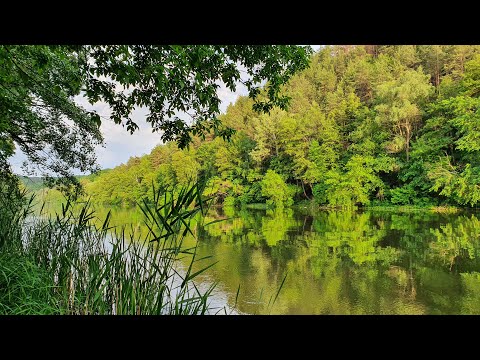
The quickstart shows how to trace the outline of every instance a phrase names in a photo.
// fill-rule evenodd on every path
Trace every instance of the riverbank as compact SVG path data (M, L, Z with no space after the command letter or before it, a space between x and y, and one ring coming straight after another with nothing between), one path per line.
M193 283L193 279L214 264L204 261L199 264L196 255L196 246L186 248L183 241L189 229L190 220L203 209L201 203L192 203L201 197L194 187L192 191L186 191L178 204L168 201L162 204L163 211L159 210L159 194L152 205L145 203L140 208L145 215L144 219L149 232L141 237L133 231L127 235L125 226L114 229L110 225L111 212L107 213L100 226L96 221L96 214L89 202L75 205L69 201L62 203L61 210L54 215L39 213L33 210L34 197L28 197L24 191L14 204L0 192L2 202L11 206L0 206L0 314L133 314L206 314L209 309L208 299L216 284L200 290ZM189 259L183 272L175 268L179 256Z
M319 205L312 201L302 201L291 206L294 208L303 210L307 209L313 211L326 211L357 210L367 211L370 210L374 211L397 212L420 212L424 211L438 213L450 213L452 214L464 211L479 211L480 208L464 207L452 206L448 205L442 206L426 206L404 205L387 204L364 206L356 206L349 208L334 206Z
M467 208L463 208L452 206L438 206L420 207L416 206L396 205L391 205L387 206L368 206L363 208L366 210L380 211L393 212L420 212L425 211L437 213L455 214L463 211L478 210L478 209Z
M429 206L399 205L385 203L380 205L344 207L338 206L320 205L313 200L304 200L293 204L289 206L284 206L285 209L290 208L302 211L331 211L354 210L369 210L391 212L420 212L425 211L437 213L457 213L465 211L480 211L479 207L463 207L447 205L439 206ZM36 192L40 201L36 201L41 206L45 201L51 209L59 210L61 202L65 200L64 196L57 190L48 189L44 189ZM238 209L271 210L276 208L263 203L251 203L240 206L225 206L221 204L212 205L219 208ZM93 205L103 206L127 210L136 208L136 206L132 206L118 205L95 203L94 199L90 199Z

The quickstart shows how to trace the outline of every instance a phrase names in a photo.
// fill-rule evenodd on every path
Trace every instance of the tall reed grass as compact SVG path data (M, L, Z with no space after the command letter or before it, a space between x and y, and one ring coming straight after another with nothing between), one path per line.
M62 210L51 217L33 213L34 196L28 197L24 191L13 204L4 187L0 190L4 205L0 208L0 313L7 314L206 314L209 308L208 299L216 284L201 292L194 282L195 278L214 264L209 257L197 258L197 246L186 248L182 242L187 234L192 234L192 221L198 213L205 213L211 201L202 196L204 184L199 182L176 191L164 189L153 189L153 199L144 199L139 205L145 216L148 233L140 237L132 227L127 233L126 228L114 228L110 226L110 212L100 225L96 225L95 212L88 200L77 209L69 198L62 206ZM177 265L180 257L187 257L189 266L182 271Z

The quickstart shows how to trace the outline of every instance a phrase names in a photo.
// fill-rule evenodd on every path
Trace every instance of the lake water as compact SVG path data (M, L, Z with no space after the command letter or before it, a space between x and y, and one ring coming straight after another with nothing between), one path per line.
M226 219L204 227L197 227L196 232L199 243L199 256L212 255L217 264L198 279L204 283L218 282L213 301L217 306L234 306L239 288L236 308L240 313L273 314L480 314L480 214L476 211L445 214L426 211L321 211L309 213L300 209L275 211L247 209L243 210L213 209L205 223L217 219ZM142 228L142 216L138 211L112 208L112 217L116 225L129 224ZM274 304L273 300L284 279L283 286ZM98 209L100 216L107 209ZM187 240L193 244L194 238Z

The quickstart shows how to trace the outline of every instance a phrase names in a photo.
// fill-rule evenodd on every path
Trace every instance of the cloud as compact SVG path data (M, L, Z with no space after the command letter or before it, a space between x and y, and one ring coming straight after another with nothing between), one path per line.
M22 167L23 162L28 160L27 156L24 153L17 149L16 153L11 157L8 160L11 166L14 173L18 174L25 175L25 174L21 167Z
M102 169L114 167L127 162L130 157L149 154L154 147L162 143L160 138L161 134L152 131L151 125L145 121L148 113L148 109L142 107L133 111L131 118L140 128L131 135L122 125L116 124L109 119L110 109L106 103L100 102L93 105L89 104L85 98L79 96L74 99L81 106L90 111L95 110L101 117L102 123L100 128L105 140L105 145L96 147L96 152L98 163ZM235 102L238 96L247 94L246 88L243 84L239 84L235 92L230 91L223 83L218 90L218 95L222 102L220 108L222 112L225 112L228 105ZM27 160L26 155L18 149L16 153L8 160L16 174L25 174L21 167L22 163ZM75 174L82 174L78 171L74 171Z
M231 104L235 103L239 96L243 96L248 94L248 91L245 85L241 84L242 83L237 84L236 91L234 92L227 88L225 84L220 83L220 87L217 91L217 93L222 102L220 108L221 112L226 112L227 107Z
M110 112L107 104L99 104L95 109L103 116L102 121L101 130L105 140L105 147L98 147L96 150L98 161L101 168L111 168L127 162L130 157L149 154L154 147L162 143L160 138L161 134L152 131L151 125L145 121L148 114L148 109L144 108L136 109L132 115L132 120L139 126L138 130L131 134L122 126L104 118L108 118ZM246 88L243 84L239 84L235 92L230 91L224 84L220 84L220 87L217 92L222 102L220 108L222 112L225 112L228 105L235 102L239 96L248 94ZM84 105L85 109L88 106Z
M134 111L132 115L132 119L140 127L137 131L131 134L122 126L114 123L113 121L102 119L101 131L105 139L105 147L97 147L96 152L99 164L101 168L111 168L128 161L131 156L141 156L150 153L155 146L161 143L160 134L156 132L152 133L151 126L145 120L148 113L147 108L141 108Z

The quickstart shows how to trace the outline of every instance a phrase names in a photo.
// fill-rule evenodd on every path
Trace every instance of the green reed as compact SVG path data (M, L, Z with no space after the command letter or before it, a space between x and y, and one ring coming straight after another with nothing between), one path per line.
M192 222L195 216L206 212L211 200L201 196L205 183L199 182L177 190L153 189L153 199L144 199L139 205L145 216L148 233L142 236L131 229L110 227L110 212L99 227L95 213L89 201L76 205L69 199L62 205L62 209L52 217L33 213L34 196L27 197L24 191L13 208L10 198L0 209L0 313L8 314L204 314L208 312L208 299L216 284L201 293L194 282L195 278L215 263L207 264L193 272L194 264L206 261L209 257L197 259L197 246L187 248L182 244L185 236L192 233ZM180 268L178 260L182 257L189 257L189 266L185 269Z

